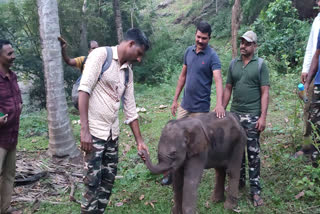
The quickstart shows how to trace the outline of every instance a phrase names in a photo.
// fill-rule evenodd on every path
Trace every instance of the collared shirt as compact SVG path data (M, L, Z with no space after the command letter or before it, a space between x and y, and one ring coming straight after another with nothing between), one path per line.
M245 67L241 57L237 58L234 65L230 66L227 77L227 84L231 84L233 89L233 97L231 107L231 112L244 113L248 113L256 116L260 116L261 112L261 86L269 86L269 71L264 61L261 66L261 70L259 72L258 58L255 54L250 61Z
M97 138L104 140L107 140L110 134L110 130L112 130L112 139L116 139L119 135L119 122L118 115L121 97L123 96L124 111L126 119L125 123L128 124L138 118L134 96L133 72L130 65L126 63L120 66L118 57L117 46L112 47L113 57L110 67L103 73L102 77L98 80L103 64L107 57L107 52L105 47L96 48L88 56L78 90L86 92L90 95L89 102L88 117L90 134ZM126 87L125 84L125 69L129 69L129 80Z
M187 67L186 79L183 99L181 105L184 109L190 112L208 112L210 109L210 102L211 88L214 70L221 70L221 64L219 59L216 53L212 48L208 46L203 50L196 54L196 45L187 48L184 57L184 63Z
M21 106L22 102L21 93L17 82L17 78L16 74L9 70L10 80L4 73L0 72L0 112L4 114L8 114L8 118L6 123L0 129L0 147L8 150L15 149L17 144L18 140L19 120L21 112Z
M305 54L303 64L303 68L302 73L308 73L310 69L312 59L315 52L317 48L317 40L320 28L320 14L319 12L316 18L315 18L310 32Z

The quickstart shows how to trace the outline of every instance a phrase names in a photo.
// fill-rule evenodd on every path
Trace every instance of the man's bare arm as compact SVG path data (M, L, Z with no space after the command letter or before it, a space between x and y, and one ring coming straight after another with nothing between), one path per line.
M308 74L307 79L305 85L305 90L308 91L309 86L318 70L319 57L320 53L320 49L317 49L312 59L312 60L309 73Z
M89 97L90 95L87 93L83 91L79 91L79 110L80 116L81 128L80 137L81 147L84 151L89 152L92 150L92 137L89 131L88 113Z
M213 73L214 78L216 87L216 105L214 109L218 118L223 118L225 115L225 110L222 104L223 96L223 86L222 81L221 70L214 70Z
M138 119L137 119L133 121L129 124L135 138L135 140L137 144L137 148L139 152L143 152L141 151L144 150L148 152L148 149L144 142L140 131Z
M232 92L232 85L230 84L226 84L223 95L223 99L222 104L225 109L226 109L230 100L230 99Z
M175 94L173 101L172 107L171 108L171 112L173 116L175 116L178 105L178 99L183 88L185 84L187 71L187 67L188 66L184 65L183 66L181 73L180 73L176 89Z
M68 65L72 66L76 66L76 60L72 58L69 57L66 52L67 44L67 43L62 37L58 37L59 42L60 40L61 50L62 56L64 60Z

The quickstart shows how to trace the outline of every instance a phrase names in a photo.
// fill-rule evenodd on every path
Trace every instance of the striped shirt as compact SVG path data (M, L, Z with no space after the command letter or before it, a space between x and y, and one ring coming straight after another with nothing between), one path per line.
M74 59L76 62L75 68L76 66L82 73L83 71L85 66L86 65L82 63L85 61L85 56L82 56L78 57L74 58Z
M78 90L86 92L90 95L89 102L88 117L90 134L97 138L104 140L107 140L110 134L110 130L112 130L112 139L119 137L119 120L118 115L120 106L120 102L122 95L124 98L124 111L126 119L125 123L128 124L138 118L138 115L136 111L136 105L134 96L133 73L130 65L126 63L120 66L118 58L117 46L112 47L113 57L111 64L107 71L104 72L100 80L98 80L103 64L107 57L107 52L105 47L96 48L88 56ZM126 87L125 84L125 69L129 69L129 80Z

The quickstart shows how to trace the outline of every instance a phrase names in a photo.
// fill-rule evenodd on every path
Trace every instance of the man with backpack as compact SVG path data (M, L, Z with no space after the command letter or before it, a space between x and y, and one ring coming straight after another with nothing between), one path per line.
M227 77L227 80L223 98L223 106L226 108L229 102L232 92L233 92L233 98L230 111L235 113L238 117L247 134L247 152L249 171L250 190L254 205L255 206L263 206L263 201L260 196L261 192L260 179L260 144L259 140L260 134L265 129L267 112L269 99L269 72L267 67L263 60L255 55L255 53L257 46L257 35L252 31L248 31L241 37L240 50L241 56L233 60L230 65ZM239 189L245 186L245 161L246 157L244 153L240 175Z
M141 62L145 52L149 49L149 41L143 32L135 28L127 30L123 41L118 45L110 48L102 47L96 49L88 56L78 90L79 92L79 107L81 126L81 147L84 152L84 183L85 187L81 209L81 213L103 213L107 205L112 189L117 171L118 155L119 120L118 115L121 98L123 101L124 114L126 119L125 123L129 124L137 143L137 148L140 153L143 150L149 151L141 136L136 109L133 84L133 72L130 65L135 62ZM104 66L108 69L103 71Z
M87 58L87 56L81 56L74 58L70 58L67 54L66 50L67 46L67 42L61 37L59 37L58 40L60 41L61 47L62 56L64 60L68 65L78 68L81 72L82 74L84 67L85 63ZM92 39L89 43L89 47L88 54L89 54L95 49L99 47L98 42L93 40Z

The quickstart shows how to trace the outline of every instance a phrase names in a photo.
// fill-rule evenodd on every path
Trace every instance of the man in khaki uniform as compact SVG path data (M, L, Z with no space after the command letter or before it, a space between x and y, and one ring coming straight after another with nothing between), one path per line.
M108 56L109 51L104 47L98 48L91 52L88 57L78 89L79 93L79 107L81 126L81 147L85 153L84 180L85 189L81 209L81 213L86 214L96 214L103 213L107 205L112 189L117 171L118 155L119 117L118 116L121 98L123 97L124 114L126 119L125 123L130 125L137 144L138 151L147 150L147 146L145 145L140 133L138 117L134 95L133 72L130 65L134 62L141 62L145 52L149 49L149 41L143 32L138 29L133 28L128 30L123 41L117 46L111 47L112 51L112 56ZM102 68L104 63L109 57L113 57L111 63L108 69L100 76Z

